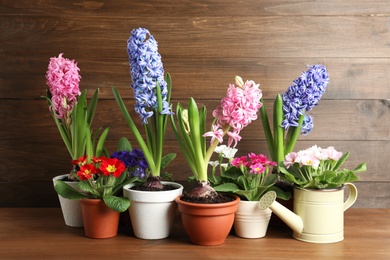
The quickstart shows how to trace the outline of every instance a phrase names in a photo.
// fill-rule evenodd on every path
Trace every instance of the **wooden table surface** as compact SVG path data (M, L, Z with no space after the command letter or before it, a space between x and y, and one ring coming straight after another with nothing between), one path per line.
M345 211L345 220L344 241L331 244L314 244L297 241L291 237L292 233L286 226L273 222L269 228L266 237L259 239L243 239L235 236L233 231L228 237L223 245L215 246L199 246L191 244L182 227L179 216L175 224L170 237L162 240L144 240L135 238L129 226L122 222L117 236L109 239L91 239L85 237L83 228L72 228L64 225L60 208L0 208L0 259L157 259L315 259L390 259L390 209L363 209L353 208Z

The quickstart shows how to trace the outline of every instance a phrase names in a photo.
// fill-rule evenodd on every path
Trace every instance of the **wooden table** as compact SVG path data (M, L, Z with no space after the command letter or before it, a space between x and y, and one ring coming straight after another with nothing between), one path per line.
M123 222L120 226L118 236L108 239L91 239L85 237L83 228L72 228L64 225L60 208L0 208L0 259L126 259L251 259L390 259L390 209L361 209L353 208L346 211L345 216L345 238L342 242L331 244L314 244L297 241L291 237L292 232L285 225L278 225L276 221L269 227L266 237L259 239L244 239L237 237L232 232L228 237L223 245L215 246L198 246L191 244L182 227L179 216L175 224L170 237L162 240L143 240L134 237L130 227Z

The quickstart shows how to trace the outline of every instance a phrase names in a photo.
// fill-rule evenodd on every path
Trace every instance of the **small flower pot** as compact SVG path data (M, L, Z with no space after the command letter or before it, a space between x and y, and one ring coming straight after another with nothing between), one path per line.
M233 225L235 215L240 199L238 196L234 196L235 200L227 203L209 204L202 204L186 202L181 200L182 195L175 199L178 204L178 208L181 213L182 221L185 230L190 239L193 244L206 246L219 245L224 243Z
M92 238L109 238L114 237L117 235L119 220L120 213L113 210L107 207L103 200L99 199L82 199L80 201L82 210L82 214L84 221L84 226L85 236Z
M58 195L63 216L66 225L72 227L83 227L83 220L81 207L80 202L79 200L72 200L61 197L63 196ZM65 174L64 175L60 175L53 178L53 182L54 186L56 185L56 181L59 180L64 180L69 175ZM66 181L67 184L74 188L76 188L76 186L77 182Z
M267 231L271 216L272 212L269 208L264 210L260 209L258 205L258 201L240 201L237 212L235 214L234 226L235 234L240 237L245 238L261 238L265 236Z
M130 199L130 206L128 210L130 215L131 222L134 234L137 238L153 240L156 239L162 239L168 237L172 228L177 207L175 200L176 197L182 194L183 186L177 183L162 181L162 184L175 186L177 188L173 190L159 191L142 191L130 189L136 184L130 184L123 187L124 196Z

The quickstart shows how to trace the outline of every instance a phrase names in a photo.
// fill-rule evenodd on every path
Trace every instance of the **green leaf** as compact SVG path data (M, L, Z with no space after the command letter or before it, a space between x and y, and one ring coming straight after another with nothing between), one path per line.
M196 165L198 172L198 181L207 181L207 165L204 165L202 140L205 138L202 135L205 133L201 133L200 125L200 119L198 107L194 99L191 96L188 108L188 116L190 128L190 137L194 150L194 161Z
M132 150L132 147L130 141L125 137L121 137L118 142L118 151L124 151L122 150L128 151L128 152Z
M239 191L239 187L236 184L232 183L226 183L213 187L217 192L233 192L233 193L237 191Z
M278 163L284 159L284 130L281 126L283 119L283 101L280 94L277 94L277 96L274 102L274 130L275 154L276 156L275 161Z
M365 172L367 169L366 163L363 163L359 165L352 171L355 173Z
M113 88L112 86L112 91L115 98L129 127L136 139L140 147L144 154L145 158L148 163L149 167L152 172L156 172L156 166L151 153L141 134L138 129L131 117L119 93L114 86Z
M229 168L225 171L222 172L221 176L225 178L227 178L233 180L237 180L239 176L241 176L243 175L240 169L239 169L235 167L231 167Z
M164 156L163 157L161 161L161 169L163 169L168 166L170 162L174 160L176 157L176 153L170 153Z
M97 106L99 91L99 89L96 89L88 106L87 107L87 121L86 121L88 125L92 125L93 117L94 119L95 111Z
M265 104L264 103L263 99L261 99L262 106L260 109L260 117L262 121L262 124L268 147L273 161L276 161L276 154L275 150L274 139L271 130Z
M90 197L86 195L81 193L69 185L62 181L58 180L57 180L54 188L57 193L61 196L65 198L74 200L79 199L88 198Z
M90 127L87 122L87 106L86 95L87 91L85 89L78 98L78 102L74 105L72 113L71 135L72 137L72 145L74 160L85 154L86 138L87 131L90 131Z
M104 147L105 141L109 131L109 128L106 128L102 133L100 136L100 137L97 144L96 149L95 155L96 157L100 157L102 154L105 148Z
M333 167L331 170L336 171L341 167L348 158L350 154L350 152L348 152L344 154L337 162Z
M129 207L130 205L130 201L128 198L122 197L111 196L107 196L103 198L103 199L106 205L113 210L118 212L122 212L126 211Z
M89 183L89 181L85 180L86 181L81 181L77 183L77 187L81 190L86 192L94 194L96 196L97 196L96 192L91 186Z
M170 116L171 125L177 141L178 141L180 148L194 176L197 176L197 171L196 166L193 161L194 151L190 140L189 137L184 128L182 116L182 113L183 109L179 102L177 105L176 111L176 115L178 122L179 128L177 128L173 115Z
M278 187L274 186L273 186L267 191L275 191L277 194L277 198L279 198L285 200L289 200L291 197L291 193L286 191L284 191Z
M161 178L162 180L166 180L173 181L173 175L167 172L161 172Z

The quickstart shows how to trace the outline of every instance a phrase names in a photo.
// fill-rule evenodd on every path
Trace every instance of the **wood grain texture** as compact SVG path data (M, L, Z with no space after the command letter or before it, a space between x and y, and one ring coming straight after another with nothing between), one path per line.
M65 57L77 60L81 71L81 89L87 89L90 98L94 89L100 88L100 98L94 126L111 127L106 147L113 151L119 138L125 136L134 141L113 97L111 87L117 87L134 116L129 70L126 42L133 28L147 27L158 41L165 69L173 78L172 104L186 103L191 96L208 108L210 123L212 110L218 103L236 74L260 83L266 105L271 114L272 102L277 93L283 93L309 64L323 63L330 73L330 83L319 106L309 113L314 117L315 127L309 135L300 137L296 149L304 149L312 145L332 146L341 151L351 151L351 157L345 166L351 168L364 161L368 163L368 171L360 176L359 199L354 207L390 207L390 175L386 173L390 166L390 6L388 0L369 1L327 0L314 2L309 0L243 1L221 0L119 1L70 1L46 0L38 1L0 0L0 189L4 195L0 198L0 207L42 207L59 205L53 195L51 180L55 175L66 173L69 167L69 157L44 101L39 97L45 94L45 73L50 58L64 52ZM255 152L268 154L260 119L242 131L243 140L238 146L240 154ZM184 182L190 174L169 126L165 151L179 153L169 170L183 169L180 173L174 172L176 180ZM23 191L22 195L16 190L19 186Z
M3 207L0 211L1 248L0 259L61 259L70 258L79 259L81 255L84 258L105 259L109 258L156 259L279 259L389 259L390 253L387 247L390 242L390 237L388 231L390 227L390 209L349 209L345 212L344 223L344 240L338 243L324 244L318 244L301 242L292 238L292 231L286 227L270 225L264 238L258 239L245 239L235 236L234 232L230 233L224 244L217 246L196 246L191 243L184 231L179 215L175 220L170 237L162 240L146 240L135 238L131 227L121 223L118 234L115 238L107 239L89 239L85 237L83 228L69 228L64 225L60 208L43 208L37 209L25 208L13 209ZM71 250L60 250L65 244L72 248Z

